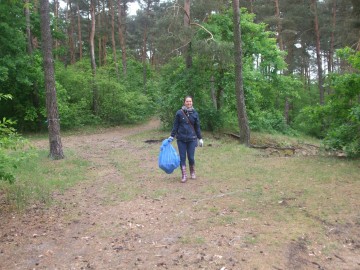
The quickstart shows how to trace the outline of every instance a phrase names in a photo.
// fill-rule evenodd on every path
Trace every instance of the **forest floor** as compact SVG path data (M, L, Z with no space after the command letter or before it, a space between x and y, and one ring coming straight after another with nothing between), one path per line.
M243 148L235 143L229 147L213 138L205 138L205 147L197 150L198 178L184 184L180 183L180 170L168 175L160 171L157 166L157 156L161 140L168 134L160 131L158 120L140 126L111 128L95 134L62 136L65 154L70 149L90 164L86 179L65 191L52 193L55 202L50 207L35 203L24 212L2 212L0 224L0 269L210 269L224 270L245 269L360 269L360 177L353 172L360 171L359 163L315 157L272 157L259 150ZM232 164L220 151L237 151L242 158L236 167L228 170L227 163ZM38 139L33 142L38 148L47 149L48 139ZM318 173L305 171L315 163L326 169ZM340 168L344 168L345 173L332 180ZM295 176L291 175L296 170L301 171ZM352 175L347 178L346 170ZM322 180L323 174L329 178ZM145 143L153 140L158 143ZM220 173L223 167L227 172ZM271 175L274 170L278 175Z

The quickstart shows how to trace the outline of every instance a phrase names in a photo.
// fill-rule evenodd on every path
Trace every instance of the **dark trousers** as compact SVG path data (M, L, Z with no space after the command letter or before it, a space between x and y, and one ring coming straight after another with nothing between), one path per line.
M182 166L186 166L186 157L188 157L189 165L191 166L195 165L195 157L194 159L195 153L195 149L197 145L197 140L191 141L186 141L177 140L178 149L179 151L180 161L180 165Z

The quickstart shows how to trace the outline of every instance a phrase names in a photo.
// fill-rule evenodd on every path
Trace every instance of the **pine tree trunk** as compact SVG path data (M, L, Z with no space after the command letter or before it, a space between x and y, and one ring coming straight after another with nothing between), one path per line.
M191 1L189 0L185 0L184 5L184 13L185 11L184 18L184 26L186 29L190 28L190 7ZM186 66L187 68L191 68L192 66L192 59L191 44L191 40L185 50L185 56Z
M235 63L235 85L237 104L238 120L240 131L240 143L247 145L250 145L250 131L248 123L243 85L242 68L242 61L241 28L240 19L241 17L239 5L239 0L232 0L233 7L234 37L234 41Z
M73 35L74 37L74 28L73 24L74 24L73 20L72 11L71 0L67 0L67 10L68 8L67 15L67 21L69 21L68 34L68 41L70 53L70 63L73 64L75 63L75 49Z
M126 76L127 72L127 62L126 49L125 34L126 30L125 25L126 18L124 18L123 19L123 11L121 6L122 4L122 0L118 0L118 28L119 42L121 47L122 53L122 68L124 76ZM126 16L126 13L124 11L124 17ZM124 24L123 22L124 20Z
M250 0L250 12L253 13L254 13L254 7L253 9L254 5L253 4L255 0Z
M90 50L91 64L93 80L92 83L93 96L93 100L92 109L95 115L99 114L98 113L98 92L95 81L96 75L96 71L95 50L95 46L94 42L95 32L95 23L96 25L95 16L95 5L94 1L96 0L91 0L90 7L91 22L90 41Z
M77 15L78 29L78 33L79 49L79 60L83 59L82 58L82 38L81 23L81 19L79 5L77 5Z
M48 0L40 0L40 10L41 26L42 46L44 66L45 81L46 97L46 102L47 116L49 136L50 150L49 157L53 159L63 159L64 157L61 140L60 133L60 121L58 111L56 94L55 81L54 68L52 50L52 40L51 36L50 25L49 4Z
M113 0L109 0L108 4L111 17L111 38L112 44L113 60L115 67L116 75L118 80L120 80L118 65L117 60L116 49L115 30L115 22L114 5Z
M55 26L55 30L57 33L58 29L58 25L59 15L58 17L59 9L59 2L58 0L54 0L54 10ZM59 42L56 38L55 40L55 44L54 42L55 48L56 53L57 51L59 47ZM55 58L58 59L58 53L55 54Z
M102 23L101 17L102 17L100 10L100 1L98 1L98 21L97 19L98 25L97 29L98 33L97 37L98 45L98 65L101 66L103 65L103 60L102 55L103 57L102 48L102 27L101 23ZM95 13L96 15L96 12Z
M351 0L352 6L352 15L354 23L355 24L356 24L358 29L360 30L360 8L360 4L359 0ZM359 39L356 46L356 50L359 51L360 51L360 31L359 32Z
M282 37L282 24L280 15L279 0L274 0L275 4L275 16L277 19L277 39L279 46L280 50L282 50L283 52L284 49Z
M27 50L30 55L33 53L32 39L31 30L30 16L29 5L29 0L25 0L25 9L26 27L27 45Z
M145 19L144 31L143 36L143 48L142 53L143 71L143 81L144 93L148 92L147 91L146 87L147 83L147 67L146 63L147 59L147 23Z
M25 4L24 9L25 7L26 28L27 44L27 49L28 53L30 56L31 65L33 65L33 59L34 61L33 54L33 46L32 42L31 25L30 17L29 2L28 0L25 0ZM33 83L32 87L33 91L32 101L33 105L37 112L40 110L40 98L38 82L36 79ZM40 131L42 124L39 116L40 114L41 113L37 113L37 126Z
M316 39L316 53L317 59L318 79L318 84L320 97L320 101L319 101L321 105L324 105L324 97L323 78L322 60L321 58L320 39L320 35L318 19L317 8L316 0L311 0L314 14L314 24Z
M284 49L284 47L282 37L282 24L280 16L280 13L279 0L274 0L275 6L275 16L277 19L277 39L280 50L283 51ZM285 100L284 113L284 117L287 124L291 123L290 122L289 117L289 112L290 108L289 103L289 99L286 95Z
M332 27L330 43L329 56L329 60L328 69L329 73L332 72L333 72L333 66L334 66L333 62L334 48L335 37L336 19L336 0L333 0L332 15Z
M210 81L210 85L211 95L212 101L215 109L218 110L216 95L215 84L215 79L213 75L211 75Z
M106 17L107 19L105 8L105 1L102 1L102 5L103 9L102 11L103 15L102 17L103 21L102 22L103 28L101 32L102 32L102 52L103 65L106 65L107 63L107 50L106 46L107 42L107 22Z

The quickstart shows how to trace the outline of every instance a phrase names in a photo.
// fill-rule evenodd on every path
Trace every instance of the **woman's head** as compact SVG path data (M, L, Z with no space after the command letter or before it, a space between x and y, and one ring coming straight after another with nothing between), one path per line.
M184 106L187 108L191 108L193 105L193 101L191 96L186 96L184 99Z

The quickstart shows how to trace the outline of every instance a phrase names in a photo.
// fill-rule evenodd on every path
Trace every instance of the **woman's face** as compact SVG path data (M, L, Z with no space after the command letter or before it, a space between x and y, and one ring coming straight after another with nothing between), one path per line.
M186 108L191 108L193 103L192 100L192 98L188 97L187 99L186 97L184 104Z

